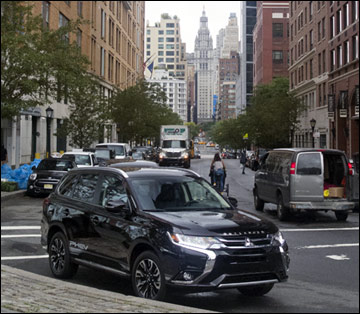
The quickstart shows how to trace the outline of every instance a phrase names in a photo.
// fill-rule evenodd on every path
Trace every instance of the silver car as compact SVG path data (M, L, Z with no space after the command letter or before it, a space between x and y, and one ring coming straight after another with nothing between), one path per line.
M358 186L359 177L353 170L344 152L339 150L292 148L287 149L277 149L269 152L261 159L259 169L255 175L255 182L253 191L254 197L254 202L256 210L263 210L265 203L272 203L277 204L277 215L280 220L285 220L292 212L301 210L314 211L326 211L330 210L334 211L336 216L339 221L345 221L348 215L348 211L354 209L356 201L359 202L358 192L355 200L353 191L356 181Z

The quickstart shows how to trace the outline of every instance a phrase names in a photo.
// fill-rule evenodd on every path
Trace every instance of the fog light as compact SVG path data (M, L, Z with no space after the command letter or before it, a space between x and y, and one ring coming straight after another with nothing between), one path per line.
M35 187L32 185L30 185L29 188L32 189Z
M184 271L183 277L185 281L189 281L193 280L193 277L191 273L185 272Z

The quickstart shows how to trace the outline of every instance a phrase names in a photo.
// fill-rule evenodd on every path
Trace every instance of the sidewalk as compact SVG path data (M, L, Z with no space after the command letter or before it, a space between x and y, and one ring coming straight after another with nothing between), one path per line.
M134 297L75 284L38 275L28 272L3 265L1 265L1 313L22 312L57 313L73 313L77 312L88 313L119 313L123 312L140 313L215 313L209 311L139 298Z
M39 275L4 265L1 265L1 313L37 312L42 313L72 313L76 312L97 313L118 313L122 312L139 313L215 313L209 311L162 302L149 300L93 288ZM25 190L10 192L1 192L1 201L23 196L25 194Z

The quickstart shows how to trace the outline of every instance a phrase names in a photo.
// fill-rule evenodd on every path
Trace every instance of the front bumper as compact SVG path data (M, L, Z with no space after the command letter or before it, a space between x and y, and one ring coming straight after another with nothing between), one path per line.
M189 159L187 158L171 158L167 157L159 160L159 165L162 166L185 166L189 163Z
M290 260L287 250L282 247L272 246L235 249L204 250L185 247L180 247L180 253L177 259L179 263L177 266L178 272L173 276L166 276L168 284L174 286L205 291L209 290L233 288L245 286L271 284L286 281L288 277L288 271Z
M37 180L34 181L30 180L29 179L27 186L27 192L35 195L42 194L49 194L55 191L57 185L59 181L60 180L52 179L41 179Z

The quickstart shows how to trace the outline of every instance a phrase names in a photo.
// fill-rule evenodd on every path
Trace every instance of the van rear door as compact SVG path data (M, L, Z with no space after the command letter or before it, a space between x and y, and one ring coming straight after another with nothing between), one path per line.
M324 189L323 160L321 152L301 152L296 157L296 169L295 174L291 174L291 200L294 201L314 202L323 201L324 199L323 192L324 194Z

